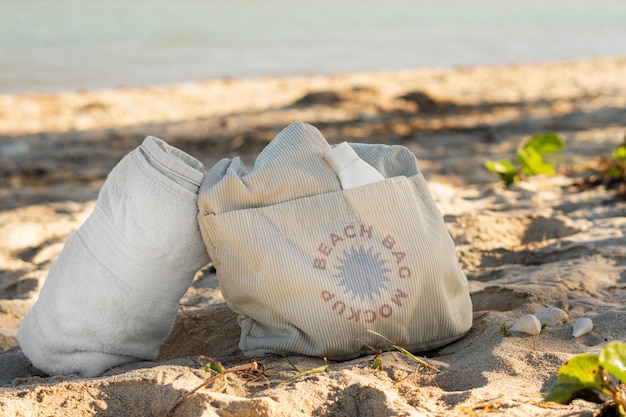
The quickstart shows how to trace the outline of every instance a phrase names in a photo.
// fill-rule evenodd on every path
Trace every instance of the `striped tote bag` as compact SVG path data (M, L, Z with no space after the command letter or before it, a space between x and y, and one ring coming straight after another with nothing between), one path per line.
M293 353L337 359L347 359L391 346L386 338L414 352L438 348L462 337L472 325L472 309L467 280L457 261L454 245L420 171L415 156L405 147L374 144L351 144L352 149L364 161L381 173L385 180L344 190L335 172L324 157L332 148L315 127L299 122L287 127L260 153L252 169L248 170L239 158L223 159L206 173L199 192L199 225L209 255L214 262L224 299L238 315L241 328L240 349L249 357L272 353Z

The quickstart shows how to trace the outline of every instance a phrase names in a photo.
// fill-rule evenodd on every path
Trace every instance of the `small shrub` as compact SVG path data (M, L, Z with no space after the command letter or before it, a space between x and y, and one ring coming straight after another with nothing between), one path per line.
M553 157L547 160L545 156L559 152L565 148L565 143L559 134L551 132L545 132L534 136L527 141L522 147L517 150L515 161L507 159L503 159L496 161L486 161L485 167L504 181L507 186L518 180L521 176L526 177L534 175L554 175L556 171L556 161Z
M626 137L623 143L616 147L612 153L610 162L609 163L605 170L605 174L611 181L624 182L626 179Z
M575 356L563 365L557 373L557 383L545 396L545 400L564 404L568 404L575 399L581 399L603 405L600 416L626 416L626 390L624 385L626 381L626 343L618 342L610 342L602 349L598 355L590 354L583 354Z
M578 184L580 188L584 190L594 187L603 186L607 189L615 191L617 196L621 198L626 198L626 136L623 142L615 148L609 156L604 156L597 161L589 164L582 179Z

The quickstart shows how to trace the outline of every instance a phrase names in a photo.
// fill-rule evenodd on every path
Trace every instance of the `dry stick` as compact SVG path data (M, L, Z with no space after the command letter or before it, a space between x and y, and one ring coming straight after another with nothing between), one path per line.
M432 370L437 373L441 371L438 368L417 357L404 348L399 345L395 344L393 341L379 333L372 330L367 331L378 336L384 339L390 343L393 347L416 362L424 367L427 371Z
M419 364L422 365L430 377L432 382L437 386L438 386L431 371L431 370L436 373L440 373L440 369L436 367L417 357L401 346L396 344L388 338L379 333L372 330L368 328L368 332L369 332L378 336L384 339L390 343L396 349L400 352Z
M301 372L289 358L287 355L282 352L280 352L281 355L295 371L295 372L299 373Z
M316 368L301 371L296 375L278 384L276 387L278 387L293 381L301 377L306 376L317 373L329 372L328 364L326 356L324 359L324 365ZM297 370L297 369L292 363L292 367Z
M208 359L209 361L205 368L208 368L218 373L217 375L205 381L188 393L181 397L180 397L167 414L168 417L173 416L175 411L181 403L201 389L216 381L218 379L225 376L226 374L244 371L256 372L260 372L258 364L255 360L249 364L236 366L229 368L224 368L220 362L214 362L209 358L202 356L199 359Z

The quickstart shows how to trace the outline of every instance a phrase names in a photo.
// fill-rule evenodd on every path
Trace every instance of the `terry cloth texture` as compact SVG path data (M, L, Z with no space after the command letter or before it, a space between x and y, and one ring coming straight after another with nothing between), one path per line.
M204 174L203 165L194 158L154 137L147 137L141 145L123 158L111 172L100 191L94 210L85 222L67 241L59 257L50 270L38 300L24 319L17 335L21 348L36 367L51 374L77 373L86 376L95 376L114 366L139 359L153 360L157 357L159 347L170 331L179 307L179 301L191 283L196 272L209 262L197 222L197 193Z
M308 124L294 123L283 130L260 154L252 170L248 173L239 158L222 160L207 172L199 193L199 222L203 238L217 271L224 298L238 315L241 328L240 348L248 356L284 352L343 359L370 352L368 345L377 349L389 348L389 343L371 330L412 351L421 351L439 347L463 336L472 325L472 309L467 280L458 264L454 245L420 171L415 157L406 147L360 144L351 145L359 156L382 174L386 180L343 191L339 180L323 157L331 148L319 131Z

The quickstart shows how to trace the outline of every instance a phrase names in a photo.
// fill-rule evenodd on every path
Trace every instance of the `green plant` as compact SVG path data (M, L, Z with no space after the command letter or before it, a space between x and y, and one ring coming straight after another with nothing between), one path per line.
M623 143L616 147L612 153L610 162L609 163L605 170L605 173L608 178L613 181L623 181L626 177L626 136Z
M508 337L510 336L510 332L508 330L507 323L505 322L504 321L500 327L500 331L501 333L504 337Z
M372 334L376 335L382 338L388 342L398 351L403 354L407 357L415 362L420 366L421 365L424 369L428 371L428 372L433 371L436 373L441 372L438 368L421 359L414 355L406 349L399 345L393 342L388 338L381 334L373 330L369 329L367 331Z
M583 354L575 356L563 365L558 372L557 383L545 396L545 400L564 404L568 404L575 399L581 399L604 405L599 416L626 416L626 390L624 386L626 382L626 343L618 342L610 342L602 349L598 355L590 354Z
M285 355L283 355L287 360L290 365L297 373L297 374L290 378L278 384L277 387L287 384L299 378L310 375L318 373L328 373L329 371L328 362L326 357L323 358L324 362L324 365L319 367L314 368L305 370L301 370L297 368L293 362L288 359Z
M557 153L565 148L565 142L559 134L552 132L545 132L532 137L521 147L517 150L516 154L515 163L508 159L503 159L496 161L486 161L485 167L504 181L507 186L518 180L522 176L527 177L533 175L554 175L556 168L556 162L554 158L546 159L546 155Z
M200 356L200 360L208 360L208 362L203 369L207 372L218 374L203 382L191 391L178 398L178 399L166 414L169 417L173 416L177 408L187 399L198 392L201 389L213 383L228 374L241 372L250 373L256 373L266 380L269 388L269 381L265 375L261 370L258 363L255 360L250 363L229 368L224 367L221 363L205 356Z
M382 358L380 357L382 353L382 350L379 350L378 352L371 361L371 363L370 368L374 370L383 370L383 365Z
M615 147L610 155L604 156L598 160L590 163L585 167L584 176L577 184L583 190L598 186L603 186L607 189L612 190L616 192L617 197L624 199L626 198L626 135L621 144Z

